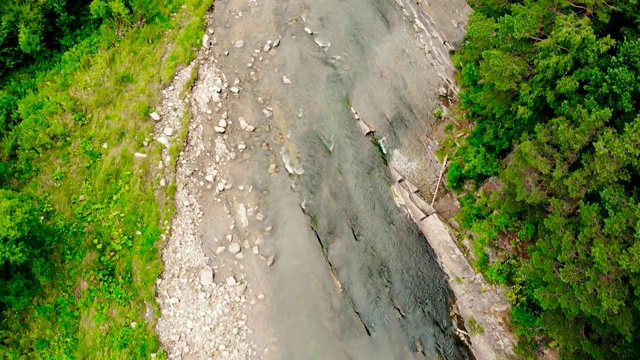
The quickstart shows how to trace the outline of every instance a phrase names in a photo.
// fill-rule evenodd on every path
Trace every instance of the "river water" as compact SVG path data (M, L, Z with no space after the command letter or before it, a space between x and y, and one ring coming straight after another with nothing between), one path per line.
M469 8L461 1L412 2L415 9L424 8L427 15L417 15L427 32L413 25L414 10L390 0L218 0L212 18L218 65L231 85L237 77L241 93L229 103L230 118L243 117L258 128L254 154L241 159L231 171L261 192L261 205L274 227L269 233L268 245L277 258L274 267L255 273L266 296L265 309L271 328L270 347L282 359L470 359L469 351L455 335L450 315L451 293L438 262L418 228L395 203L390 188L388 161L426 190L433 186L435 176L420 140L431 130L434 110L440 105L436 95L447 74L446 42L455 46L464 34L456 25L464 21ZM351 105L376 130L375 139L362 134L350 110ZM280 46L264 52L268 40L280 39ZM265 171L272 163L279 167L275 175Z

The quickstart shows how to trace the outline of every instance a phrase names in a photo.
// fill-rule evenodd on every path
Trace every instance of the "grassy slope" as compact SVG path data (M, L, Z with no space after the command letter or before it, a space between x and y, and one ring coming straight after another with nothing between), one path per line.
M118 37L113 27L104 27L96 34L67 53L58 68L42 78L36 92L23 101L20 109L24 119L12 141L19 146L21 162L39 170L25 177L27 183L23 190L45 196L53 208L50 219L61 235L57 257L58 264L45 289L26 313L9 315L9 325L12 332L0 354L12 358L93 358L128 359L146 358L158 349L153 320L145 322L147 311L154 320L158 312L154 294L154 283L162 268L159 256L160 242L159 236L172 212L171 189L161 188L157 198L153 191L158 190L156 174L160 155L160 144L152 140L153 124L147 115L160 98L160 89L168 84L177 66L193 60L202 35L205 13L212 3L208 0L172 0L159 3L159 19L142 27L129 27ZM134 151L149 153L146 159L133 158ZM151 145L143 150L145 138Z

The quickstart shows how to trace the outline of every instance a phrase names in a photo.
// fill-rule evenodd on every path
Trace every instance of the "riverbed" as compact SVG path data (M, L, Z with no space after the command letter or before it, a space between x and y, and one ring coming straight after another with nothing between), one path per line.
M196 121L181 158L190 160L178 168L178 189L192 195L202 213L195 225L205 261L196 266L211 268L218 288L235 292L226 304L243 324L227 328L242 334L247 345L234 353L233 344L210 341L199 350L196 338L207 338L207 331L194 328L182 335L160 336L171 358L194 357L300 359L471 359L470 351L457 334L451 316L451 292L445 275L419 229L396 203L391 192L390 163L427 194L434 188L438 174L424 151L423 140L437 120L433 114L440 107L439 88L445 85L454 89L447 52L461 41L468 8L463 1L397 2L386 0L317 1L219 0L209 18L205 45L199 56L199 75L189 102ZM167 295L160 327L166 329L180 323L178 306L190 307L178 297ZM376 131L365 137L355 118L354 111Z

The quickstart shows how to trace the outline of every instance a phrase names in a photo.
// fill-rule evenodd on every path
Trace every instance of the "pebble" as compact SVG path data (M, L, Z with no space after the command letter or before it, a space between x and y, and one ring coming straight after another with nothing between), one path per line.
M228 249L231 254L238 254L241 250L241 248L239 244L234 242L230 244Z
M234 93L237 94L240 92L240 88L235 86L234 86L229 89L229 90Z
M229 276L227 279L226 284L230 286L235 286L237 282L236 283L236 279L232 276Z
M157 141L164 145L168 147L169 145L169 141L166 137L162 136L158 138Z
M217 255L221 255L219 254L225 253L223 252L227 249L226 248L225 246L219 246L221 247L217 247L215 253Z
M174 130L174 129L170 127L166 127L165 129L164 127L163 133L168 136L171 136L173 134Z
M284 84L290 84L292 83L290 79L287 77L283 75L282 79Z
M146 158L147 156L147 154L139 153L141 152L135 152L134 155L134 157L141 158Z
M160 115L156 112L152 112L150 115L151 118L155 121L160 121L161 119Z
M214 126L214 130L218 133L225 133L226 129L223 127L218 126Z
M206 267L200 270L200 281L202 285L209 285L213 284L213 279L214 275L213 271L210 267Z
M243 48L245 44L243 40L238 40L234 42L234 47L239 48Z
M242 296L245 295L247 289L247 285L245 284L240 284L237 288L237 294L238 296Z

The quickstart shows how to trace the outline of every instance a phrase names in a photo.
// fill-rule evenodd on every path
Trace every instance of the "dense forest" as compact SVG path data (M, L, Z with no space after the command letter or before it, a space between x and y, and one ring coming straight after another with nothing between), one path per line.
M512 319L523 350L532 354L540 346L558 348L561 358L590 359L640 359L640 6L636 0L471 0L473 12L464 44L454 55L462 88L460 108L465 118L474 124L455 154L447 179L449 186L461 192L461 223L473 236L477 267L492 281L507 285L512 305ZM492 191L483 183L489 179L500 189Z
M171 211L170 189L157 190L146 180L154 175L154 167L133 160L134 151L146 151L156 164L160 149L144 149L143 141L154 129L148 117L152 105L158 101L160 88L169 82L178 64L186 64L193 58L201 36L204 16L212 2L196 0L12 0L0 2L0 359L25 358L148 358L160 346L152 328L155 309L153 285L161 269L158 254L158 236Z

